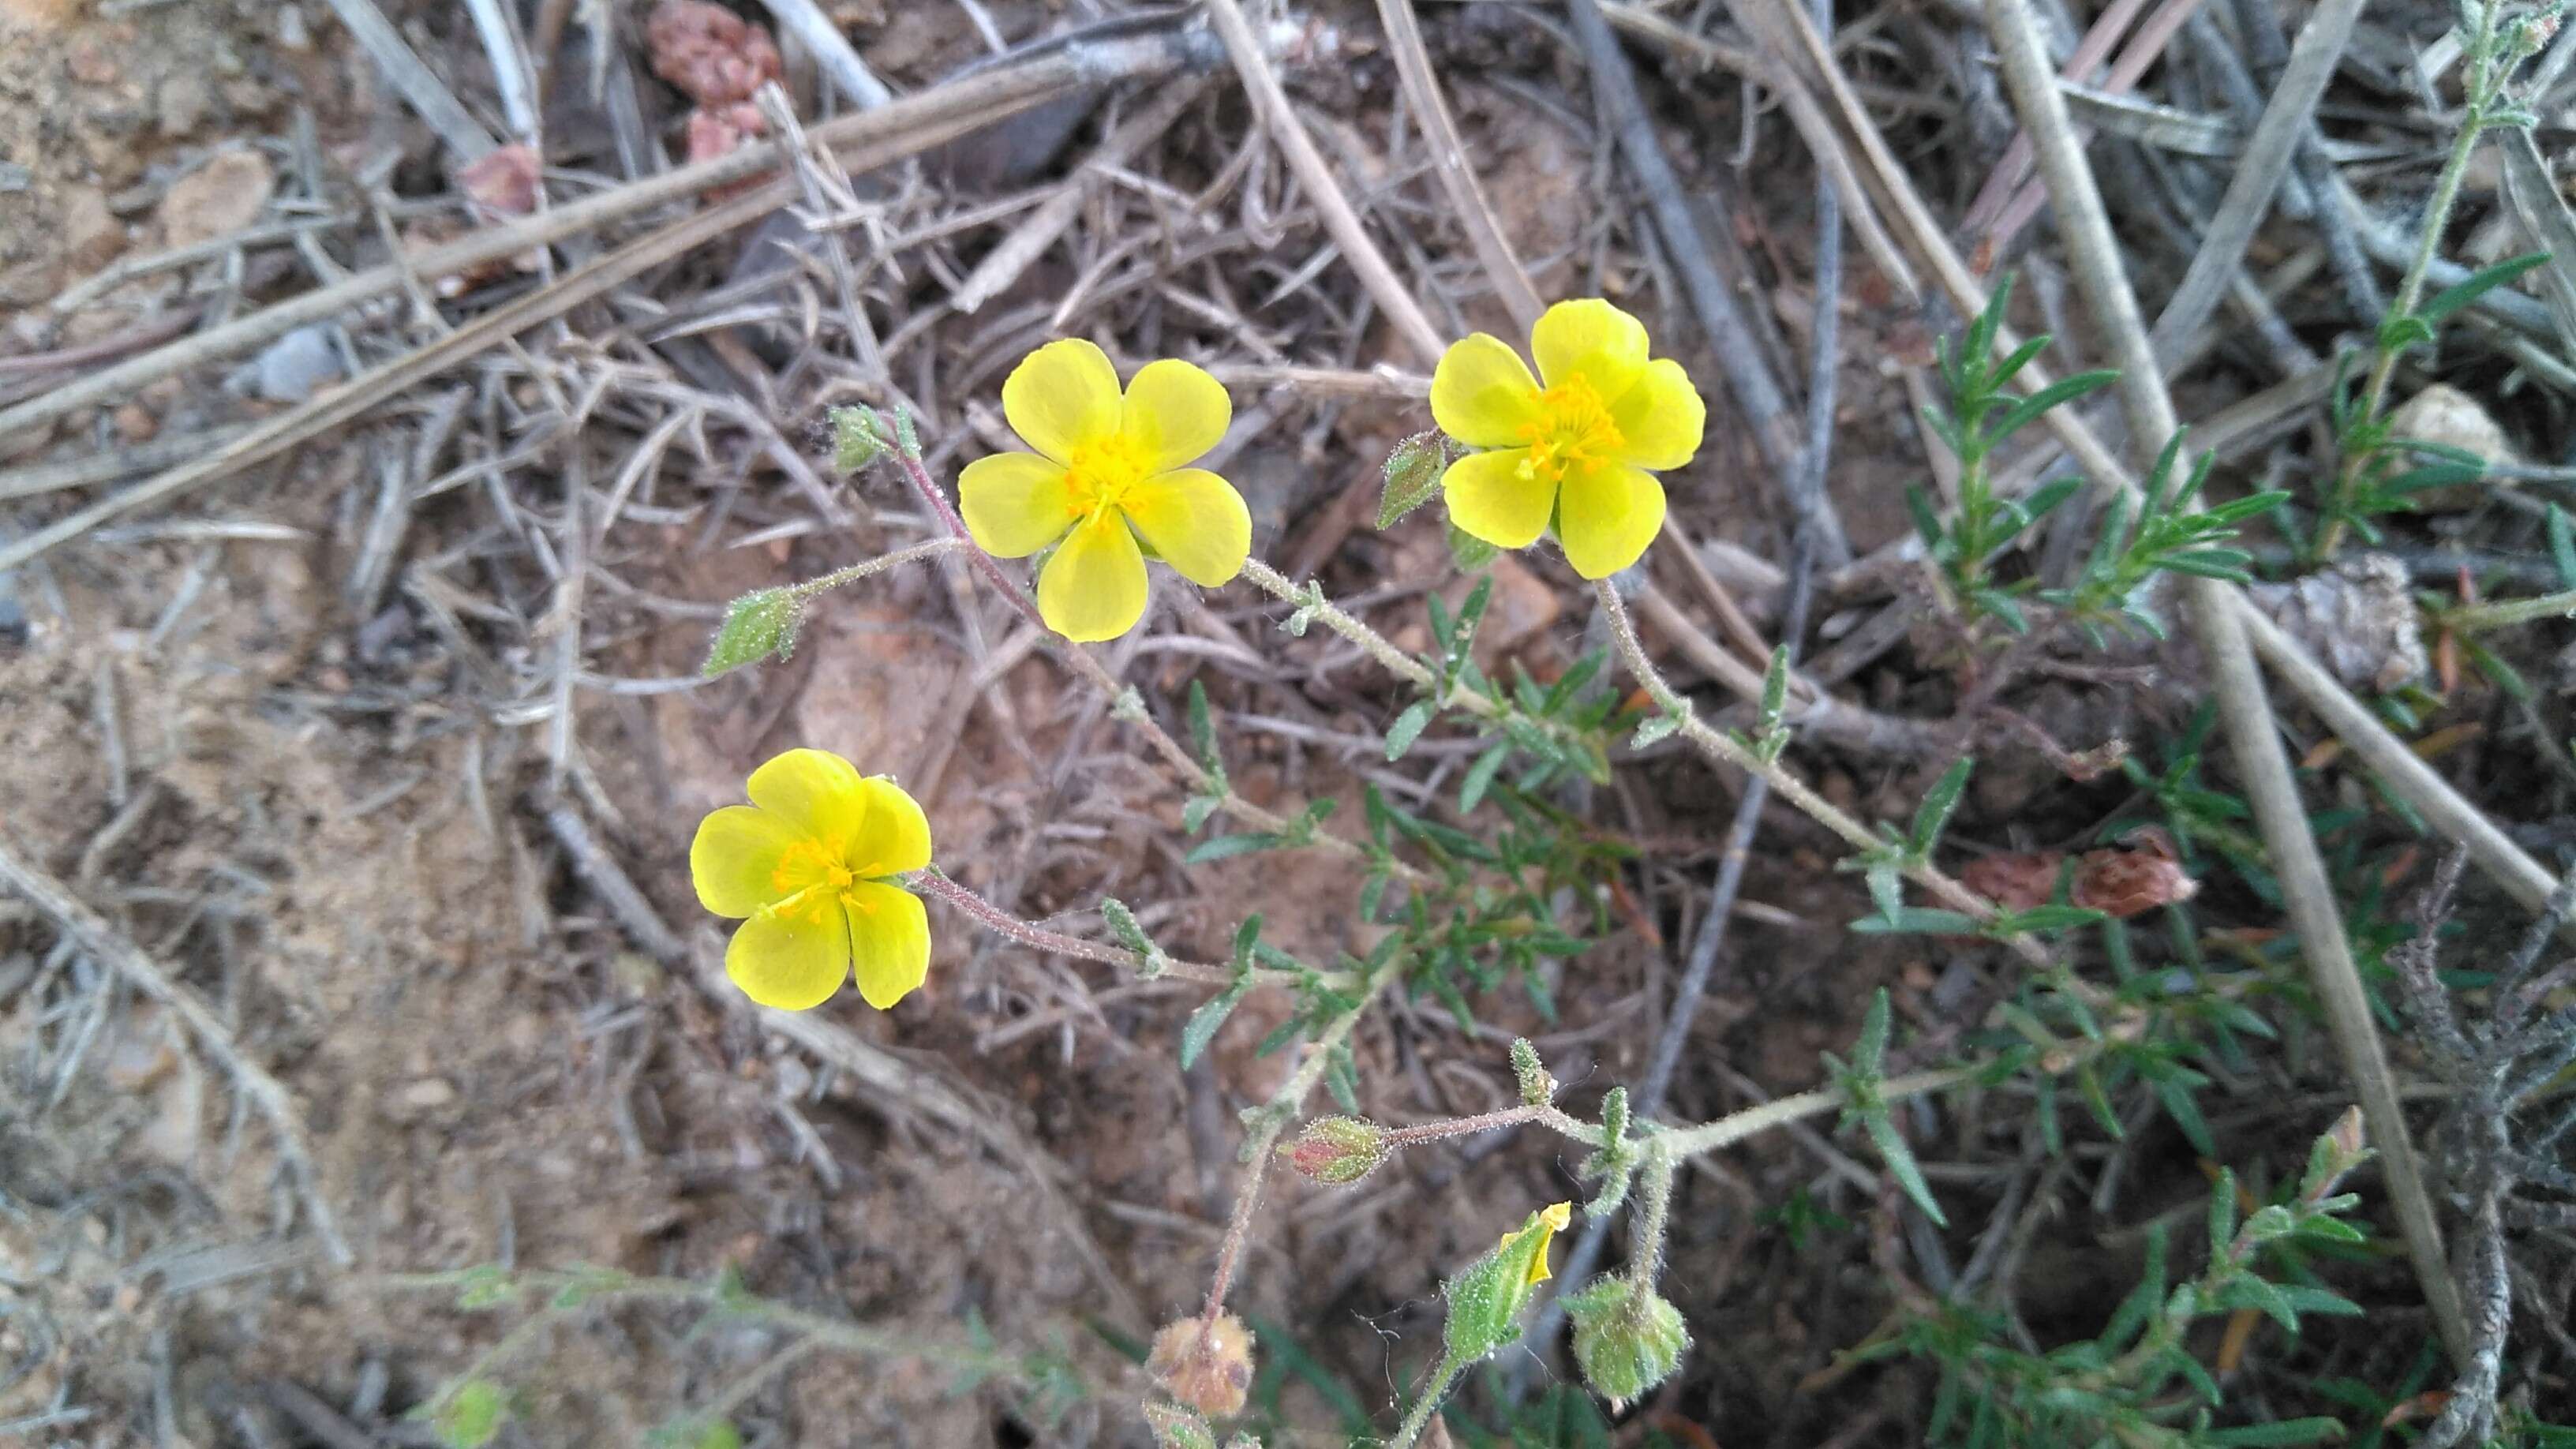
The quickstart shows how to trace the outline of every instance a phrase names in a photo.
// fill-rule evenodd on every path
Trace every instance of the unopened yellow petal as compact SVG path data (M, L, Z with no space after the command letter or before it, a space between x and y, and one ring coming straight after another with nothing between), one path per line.
M1114 434L1121 424L1120 388L1113 365L1098 346L1080 338L1047 343L1024 358L1006 379L1001 390L1005 416L1011 427L1028 446L1058 463L1069 463L1077 445Z
M865 883L850 887L848 919L856 982L863 1000L881 1010L890 1008L925 981L931 946L924 905L916 895L888 885Z
M1552 389L1579 375L1604 401L1624 395L1647 367L1649 343L1645 327L1635 317L1598 298L1559 302L1548 309L1533 327L1532 348L1541 379Z
M749 806L727 806L712 812L701 821L692 842L689 859L692 879L702 906L715 915L737 919L750 916L782 894L772 881L783 854L802 834L777 815Z
M1459 441L1480 448L1508 447L1529 441L1523 430L1538 422L1538 384L1521 358L1505 343L1489 334L1477 333L1449 346L1437 364L1429 393L1433 417L1443 431Z
M1251 526L1248 510L1238 491L1220 475L1204 469L1178 469L1149 478L1128 493L1123 506L1136 529L1175 570L1202 587L1219 587L1234 578L1248 556Z
M998 558L1023 558L1058 541L1074 520L1067 467L1034 453L1009 452L981 458L967 464L959 475L960 512L976 545Z
M1165 359L1146 364L1128 383L1124 397L1121 429L1137 449L1142 469L1150 475L1182 467L1207 453L1221 440L1231 420L1231 400L1225 388L1203 369L1185 361Z
M1669 358L1654 360L1633 386L1610 405L1611 417L1623 441L1621 461L1642 469L1663 470L1683 467L1694 457L1703 439L1706 404L1679 363Z
M1074 642L1097 642L1121 636L1141 620L1147 600L1147 579L1141 551L1123 516L1113 508L1074 528L1041 572L1038 591L1040 613L1047 625Z
M755 914L737 930L726 952L727 976L756 1003L785 1010L805 1010L826 1001L846 979L850 964L850 937L844 911L836 901L824 901L816 908Z
M1610 465L1571 475L1564 482L1558 510L1558 532L1569 562L1585 579L1604 579L1635 563L1659 531L1666 515L1664 487L1652 476L1634 468Z
M1523 548L1536 541L1547 527L1556 492L1555 482L1521 475L1530 455L1528 449L1514 448L1468 455L1449 465L1441 481L1451 520L1467 534L1502 548Z
M1553 1235L1564 1230L1570 1222L1571 1202L1560 1202L1541 1211L1537 1216L1538 1239L1532 1257L1527 1284L1534 1285L1552 1278L1552 1268L1549 1262L1549 1250Z
M863 779L859 785L867 806L859 834L847 850L847 865L864 878L903 874L928 867L933 854L928 822L919 804L888 777L874 776Z
M861 776L848 760L822 750L800 748L783 752L755 770L747 782L747 792L754 805L772 814L804 836L843 848L856 838L865 813L867 799L860 789Z

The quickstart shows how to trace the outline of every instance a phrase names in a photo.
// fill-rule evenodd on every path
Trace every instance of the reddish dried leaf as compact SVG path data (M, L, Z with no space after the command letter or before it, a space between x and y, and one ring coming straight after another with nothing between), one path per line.
M768 31L707 0L662 0L647 22L646 36L653 72L705 107L714 109L749 100L762 83L783 78L783 60Z
M2069 893L2070 903L2125 919L2155 908L2192 898L2199 884L2182 869L2170 838L2161 829L2146 827L2127 836L2138 848L2107 848L2086 853L2079 861Z
M473 206L487 217L519 216L530 213L536 207L542 162L533 150L524 144L511 144L494 150L460 168L455 178Z
M2024 911L2050 903L2066 856L2062 851L2029 854L2000 854L1983 857L1969 863L1960 873L1962 883L2009 911Z

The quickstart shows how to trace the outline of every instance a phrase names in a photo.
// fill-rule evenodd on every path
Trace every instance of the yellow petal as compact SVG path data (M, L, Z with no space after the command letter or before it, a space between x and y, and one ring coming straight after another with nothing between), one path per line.
M802 835L843 848L857 838L866 810L866 798L860 787L861 776L847 760L822 750L802 748L786 751L757 768L747 781L747 792L753 804L775 816Z
M1047 625L1074 642L1098 642L1123 635L1141 619L1147 599L1147 581L1141 550L1119 510L1105 508L1096 519L1076 526L1041 572L1038 591L1040 613Z
M1057 462L1069 464L1076 446L1117 432L1122 410L1116 372L1102 349L1084 339L1066 339L1044 345L1024 358L1004 381L1002 395L1005 417L1018 436L1037 452Z
M1533 327L1532 345L1540 376L1551 389L1580 375L1604 401L1622 397L1647 367L1649 344L1645 328L1636 318L1600 298L1559 302L1547 310Z
M1180 469L1149 478L1128 493L1123 506L1136 529L1179 574L1204 587L1219 587L1236 577L1248 555L1251 525L1248 510L1238 491L1222 477L1205 469Z
M835 900L816 910L755 914L737 930L726 952L727 976L756 1003L785 1010L805 1010L826 1001L847 977L851 961L850 934L845 913Z
M848 919L856 982L863 1000L881 1010L888 1009L925 981L931 946L924 905L918 897L889 885L862 883L850 887Z
M1558 533L1569 562L1584 579L1603 579L1635 563L1659 532L1667 510L1664 489L1654 477L1632 467L1610 465L1569 475L1564 483L1558 511Z
M1679 363L1669 358L1654 360L1633 386L1610 405L1611 416L1623 439L1622 461L1639 468L1657 470L1680 468L1689 462L1702 443L1706 405Z
M1556 485L1546 480L1522 477L1519 471L1530 455L1527 449L1517 448L1468 455L1449 465L1441 480L1451 519L1465 533L1501 548L1526 548L1545 531L1555 500Z
M1143 469L1148 475L1182 467L1207 453L1222 438L1231 420L1231 401L1226 389L1204 370L1189 362L1166 359L1149 363L1130 380L1125 393L1121 424L1124 435L1137 446Z
M1549 1259L1549 1248L1555 1233L1565 1230L1570 1221L1571 1202L1559 1202L1541 1211L1537 1216L1540 1236L1534 1252L1527 1282L1531 1286L1553 1277Z
M1434 420L1450 436L1475 447L1507 447L1528 441L1522 430L1538 421L1537 383L1519 356L1505 343L1489 334L1477 333L1451 345L1437 363L1429 395Z
M966 465L959 475L960 512L976 545L998 558L1021 558L1055 543L1074 520L1067 467L1033 453L1009 452L981 458Z
M874 775L859 782L866 804L865 818L847 853L848 865L864 878L894 875L922 869L931 862L932 848L928 822L919 804L888 777Z
M702 906L714 915L737 919L751 916L782 894L772 881L783 853L802 836L780 817L750 806L727 806L712 812L701 821L692 842L689 859L692 878Z

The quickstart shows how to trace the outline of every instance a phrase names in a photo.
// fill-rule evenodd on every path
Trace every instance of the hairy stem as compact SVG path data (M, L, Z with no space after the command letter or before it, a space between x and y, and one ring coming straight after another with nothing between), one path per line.
M1664 1258L1664 1248L1677 1161L1668 1143L1659 1138L1650 1141L1641 1174L1634 1238L1630 1247L1629 1279L1639 1287L1650 1289L1659 1276Z
M1202 984L1228 986L1238 980L1238 972L1227 966L1168 958L1150 961L1131 949L1062 933L1013 917L932 866L906 877L905 884L960 910L990 930L1025 945L1050 953L1126 967L1142 975L1161 974ZM1291 988L1310 980L1306 973L1268 968L1253 968L1249 974L1255 984ZM1318 971L1310 979L1333 989L1347 989L1359 979L1348 972Z
M1452 1352L1444 1356L1426 1379L1419 1395L1392 1439L1388 1441L1387 1449L1410 1449L1418 1440L1468 1362Z
M929 539L790 586L788 592L802 599L907 563L955 551L972 545L964 537L952 535Z

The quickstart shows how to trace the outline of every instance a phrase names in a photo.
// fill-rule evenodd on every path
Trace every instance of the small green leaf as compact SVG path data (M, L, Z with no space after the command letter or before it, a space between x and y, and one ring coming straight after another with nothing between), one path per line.
M1247 973L1195 1009L1184 1024L1179 1043L1179 1062L1184 1071L1192 1066L1251 988L1252 979Z
M2208 1214L2208 1234L2213 1254L2223 1252L2235 1239L2237 1224L2236 1181L2231 1170L2222 1167L2212 1191Z
M1185 864L1195 865L1211 863L1243 855L1280 847L1282 843L1277 836L1265 833L1253 834L1231 834L1212 837L1202 842L1184 857Z
M1940 909L1901 906L1886 915L1866 917L1850 922L1846 928L1859 934L1920 934L1973 936L1980 933L1980 922L1964 913Z
M1941 833L1961 799L1973 765L1973 759L1963 756L1949 767L1926 795L1919 806L1912 825L1910 841L1916 855L1927 857L1932 853Z
M792 652L801 624L801 601L791 588L773 587L751 591L730 601L700 672L702 677L711 678L770 656L785 660Z
M1760 705L1759 730L1766 735L1780 727L1784 716L1789 676L1789 652L1786 643L1775 647L1766 671Z
M1986 440L1988 448L2000 443L2020 428L2061 404L2080 398L2117 380L2119 373L2109 370L2096 370L2071 375L2021 399L2007 409L1988 432Z
M1485 797L1499 772L1510 756L1513 747L1508 740L1495 744L1477 759L1465 774L1460 788L1459 809L1462 814L1473 812Z
M1446 539L1455 565L1462 573L1471 573L1485 568L1501 551L1497 546L1468 534L1451 522L1446 525Z
M1189 726L1193 742L1202 764L1210 774L1222 779L1223 771L1211 714L1204 686L1199 680L1193 679L1190 685L1187 708Z
M1386 758L1391 762L1401 759L1437 715L1433 701L1424 699L1416 701L1405 709L1388 728L1386 739Z
M2313 1444L2342 1439L2346 1432L2339 1420L2328 1417L2312 1417L2237 1428L2204 1430L2195 1436L2198 1443L2217 1449L2235 1449L2239 1446L2289 1446Z
M1901 1188L1936 1225L1947 1227L1946 1217L1933 1197L1909 1147L1884 1108L1863 1115L1864 1128Z
M1182 819L1185 834L1195 834L1224 803L1222 797L1210 795L1196 795L1185 802Z
M2548 505L2546 521L2549 544L2553 561L2563 589L2576 590L2576 526L2572 526L2568 514L2555 503Z
M1679 716L1659 713L1651 716L1640 723L1630 741L1631 749L1642 750L1672 735L1682 727L1683 721Z
M1442 476L1450 459L1444 435L1434 431L1413 435L1400 442L1388 455L1383 465L1384 488L1376 523L1378 529L1387 531L1438 493Z
M500 1388L487 1380L467 1380L437 1402L432 1414L432 1427L446 1449L481 1449L492 1442L508 1414L508 1405Z
M2423 339L2430 340L2430 329L2487 293L2548 262L2549 253L2533 253L2512 258L2481 269L2422 303L2414 315L2428 326Z

